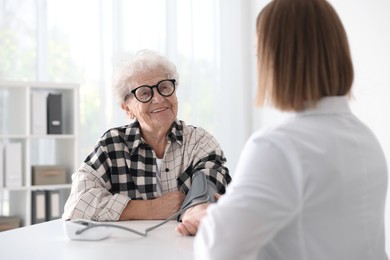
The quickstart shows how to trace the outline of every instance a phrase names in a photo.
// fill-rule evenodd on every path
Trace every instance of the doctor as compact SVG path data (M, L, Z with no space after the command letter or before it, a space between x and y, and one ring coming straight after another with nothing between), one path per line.
M283 260L287 259L378 260L388 259L385 252L384 211L387 186L387 167L383 151L372 131L352 113L348 103L353 79L353 68L346 34L338 15L326 0L273 0L261 11L257 20L258 84L257 99L259 106L268 102L281 111L292 112L291 118L269 130L255 132L248 141L242 152L232 183L216 205L209 206L195 238L195 259L234 259ZM189 219L183 223L187 230L194 232L196 227Z

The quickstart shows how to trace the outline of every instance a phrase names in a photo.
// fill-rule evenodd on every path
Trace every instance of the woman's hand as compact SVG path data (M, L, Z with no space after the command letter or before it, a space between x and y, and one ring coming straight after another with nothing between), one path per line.
M181 223L176 227L176 231L181 234L185 236L195 235L198 229L201 220L206 214L207 207L208 207L210 203L205 203L192 207L185 211L182 218L182 223Z
M176 227L176 231L181 234L185 236L192 236L196 235L199 226L202 219L206 216L208 206L212 203L204 203L206 204L201 204L188 209L183 215L182 222ZM217 201L219 199L221 195L217 194L215 195L214 195Z
M151 205L152 219L166 219L179 211L183 202L185 198L185 196L182 192L176 191L172 192L169 192L165 193L160 197L153 200L151 200Z

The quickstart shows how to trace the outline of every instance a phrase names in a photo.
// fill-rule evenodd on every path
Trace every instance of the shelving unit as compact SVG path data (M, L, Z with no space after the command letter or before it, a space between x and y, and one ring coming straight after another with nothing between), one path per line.
M74 84L41 83L39 82L0 82L0 145L17 142L22 143L22 185L19 187L12 187L0 186L0 216L18 216L22 221L22 226L24 226L32 224L31 209L32 192L36 190L56 190L60 191L60 209L62 210L70 191L71 184L71 174L79 166L78 157L78 133L79 111L79 85ZM32 134L32 94L36 91L50 93L62 93L62 106L63 134ZM32 166L37 165L59 165L65 167L66 171L67 179L66 183L57 185L32 185ZM5 168L0 173L0 178L5 179Z

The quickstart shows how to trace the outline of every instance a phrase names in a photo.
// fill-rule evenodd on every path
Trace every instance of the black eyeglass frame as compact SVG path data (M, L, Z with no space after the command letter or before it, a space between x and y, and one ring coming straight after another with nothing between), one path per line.
M126 102L131 95L134 95L137 100L142 103L146 103L150 101L153 98L154 94L153 88L156 88L158 93L162 96L165 97L167 97L172 96L176 89L176 80L174 79L165 79L160 81L156 84L151 86L147 85L142 85L134 89L128 94L123 98L124 102ZM151 91L151 95L149 99L145 101L141 101L135 94L138 89L144 87L148 87ZM159 89L160 83L167 81L168 81L172 83L173 85L173 90L171 94L167 95L162 94Z

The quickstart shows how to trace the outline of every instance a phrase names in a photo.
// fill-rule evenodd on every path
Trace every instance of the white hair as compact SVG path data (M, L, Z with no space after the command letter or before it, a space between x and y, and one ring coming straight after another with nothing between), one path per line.
M132 82L139 76L146 73L153 71L160 71L163 73L165 73L168 79L175 79L178 85L179 76L174 63L169 60L165 57L154 51L145 49L147 50L142 50L136 53L131 59L123 61L118 68L115 74L113 87L113 91L119 103L122 103L124 98L129 92L132 87Z

